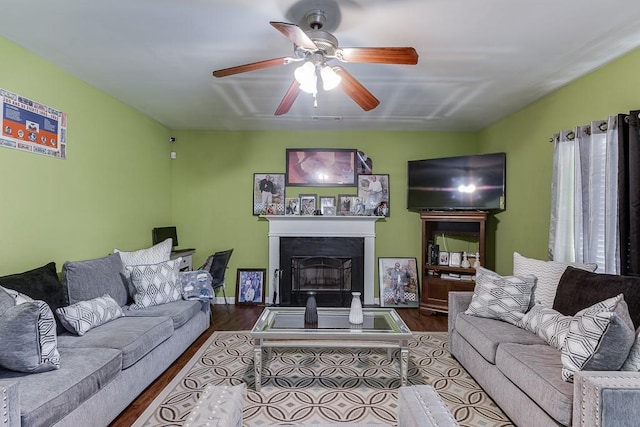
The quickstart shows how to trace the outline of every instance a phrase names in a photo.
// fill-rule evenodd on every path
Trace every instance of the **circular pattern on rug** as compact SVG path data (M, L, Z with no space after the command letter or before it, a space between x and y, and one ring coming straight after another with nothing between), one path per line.
M215 332L183 369L141 416L134 426L169 426L182 425L206 385L234 385L245 382L248 388L243 413L243 425L249 427L280 425L324 423L365 423L397 425L397 390L400 386L398 352L392 352L390 358L386 350L362 349L294 349L288 348L274 349L263 358L262 390L255 393L253 362L253 343L248 331L236 332ZM408 377L409 385L429 384L433 386L461 426L505 427L513 425L509 420L470 376L447 352L447 336L445 332L415 333L409 344L410 351Z

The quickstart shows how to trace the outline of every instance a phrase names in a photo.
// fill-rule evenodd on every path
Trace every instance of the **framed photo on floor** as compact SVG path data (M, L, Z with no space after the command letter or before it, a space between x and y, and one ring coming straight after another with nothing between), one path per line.
M284 215L285 211L285 174L269 173L253 173L253 215Z
M416 258L383 258L378 258L379 266L379 283L380 305L383 307L397 307L401 308L406 307L419 307L420 297L420 291L418 271Z
M264 303L264 293L265 285L266 269L253 268L237 269L237 279L235 303L239 305L255 305Z

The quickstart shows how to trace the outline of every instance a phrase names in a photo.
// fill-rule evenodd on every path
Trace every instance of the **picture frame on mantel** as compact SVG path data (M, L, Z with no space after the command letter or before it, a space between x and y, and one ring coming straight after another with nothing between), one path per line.
M372 174L370 175L358 175L358 198L364 205L364 214L368 215L390 217L390 195L389 174L380 174L376 175Z
M279 173L253 173L253 215L284 215L285 211L285 174Z
M286 149L286 186L329 186L333 187L340 186L356 186L356 155L357 151L354 149L296 149Z
M417 263L417 258L387 258L379 257L379 282L380 304L383 307L410 307L415 308L419 307L420 297L420 290Z
M300 216L309 216L314 215L317 208L317 194L300 194Z

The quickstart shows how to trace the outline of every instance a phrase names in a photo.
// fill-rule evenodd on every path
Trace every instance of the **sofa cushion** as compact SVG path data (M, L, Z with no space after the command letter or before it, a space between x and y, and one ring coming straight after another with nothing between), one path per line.
M61 364L59 370L33 374L26 374L0 369L0 379L16 379L19 389L22 426L52 426L116 377L121 371L121 351L101 348L82 348L70 349L60 348Z
M495 363L495 357L498 346L502 343L541 344L546 344L543 339L530 332L508 323L497 320L476 317L464 314L459 314L456 319L455 324L455 328L462 337L468 342L490 363Z
M89 330L120 317L124 315L121 308L115 300L106 294L101 297L79 302L63 308L59 308L56 313L67 330L70 332L80 336L85 334Z
M0 336L2 340L0 347L0 366L15 371L31 373L43 372L58 369L60 365L60 355L57 348L56 325L52 311L46 303L38 300L23 303L6 309L0 318Z
M174 331L172 320L166 317L142 317L134 318L122 317L89 331L81 337L68 334L58 336L58 345L62 348L85 348L90 347L115 349L122 351L122 368L125 369L134 364L161 343L170 337Z
M568 266L592 272L596 270L597 264L566 263L555 261L544 261L525 257L514 251L513 264L513 275L533 275L537 277L537 281L532 302L534 303L539 302L545 306L552 308L559 281Z
M635 331L624 300L622 294L596 304L577 313L572 320L561 354L561 358L563 366L562 376L565 381L573 381L573 372L583 370L604 371L620 369L627 358L635 339Z
M527 345L511 343L502 343L498 348L496 356L496 366L504 375L524 392L554 419L563 425L570 425L571 421L573 394L573 385L562 380L561 374L562 368L559 351L546 344L536 345Z
M539 336L556 349L560 350L564 344L569 328L573 316L565 316L558 312L537 302L532 309L527 312L518 326L530 331Z
M85 301L100 297L106 294L110 295L120 306L126 305L129 297L126 281L122 275L123 265L119 255L117 254L112 254L105 257L96 259L82 261L66 262L63 266L63 279L67 290L69 303L73 304L81 301Z
M20 292L35 300L40 300L46 302L53 312L58 308L67 305L67 300L66 295L58 277L55 263L51 262L43 266L21 273L0 277L0 286ZM57 322L57 332L62 334L65 330L61 323Z
M524 314L529 308L533 289L536 280L534 276L508 276L504 277L492 271L479 266L476 270L476 282L471 303L465 314L494 319L503 320L515 325L521 320Z
M599 302L622 293L628 306L630 315L635 328L640 327L640 277L636 277L594 273L574 268L568 267L559 282L556 297L553 304L553 308L565 315L574 315L578 312Z
M129 266L125 268L130 272L131 282L135 288L135 292L133 297L135 303L130 306L129 310L135 310L167 303L179 300L183 297L179 288L178 279L181 257L176 259L156 264Z
M170 317L172 320L174 329L179 329L199 312L202 310L202 303L198 300L191 300L187 301L183 300L173 302L169 303L137 310L124 310L125 316L130 317Z

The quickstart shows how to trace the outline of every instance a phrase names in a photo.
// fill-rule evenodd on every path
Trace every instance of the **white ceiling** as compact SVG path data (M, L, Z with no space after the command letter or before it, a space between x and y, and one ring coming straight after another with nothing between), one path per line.
M272 130L301 129L420 131L474 131L487 126L570 81L640 46L640 1L619 0L313 0L1 0L0 35L144 113L172 129ZM220 78L211 77L213 70L292 54L292 43L268 24L270 20L297 23L307 9L324 9L333 20L325 26L338 38L341 47L413 46L419 54L419 65L341 64L382 102L375 110L364 112L341 90L318 93L318 108L313 108L311 95L302 92L287 115L277 117L272 115L292 81L297 63Z

